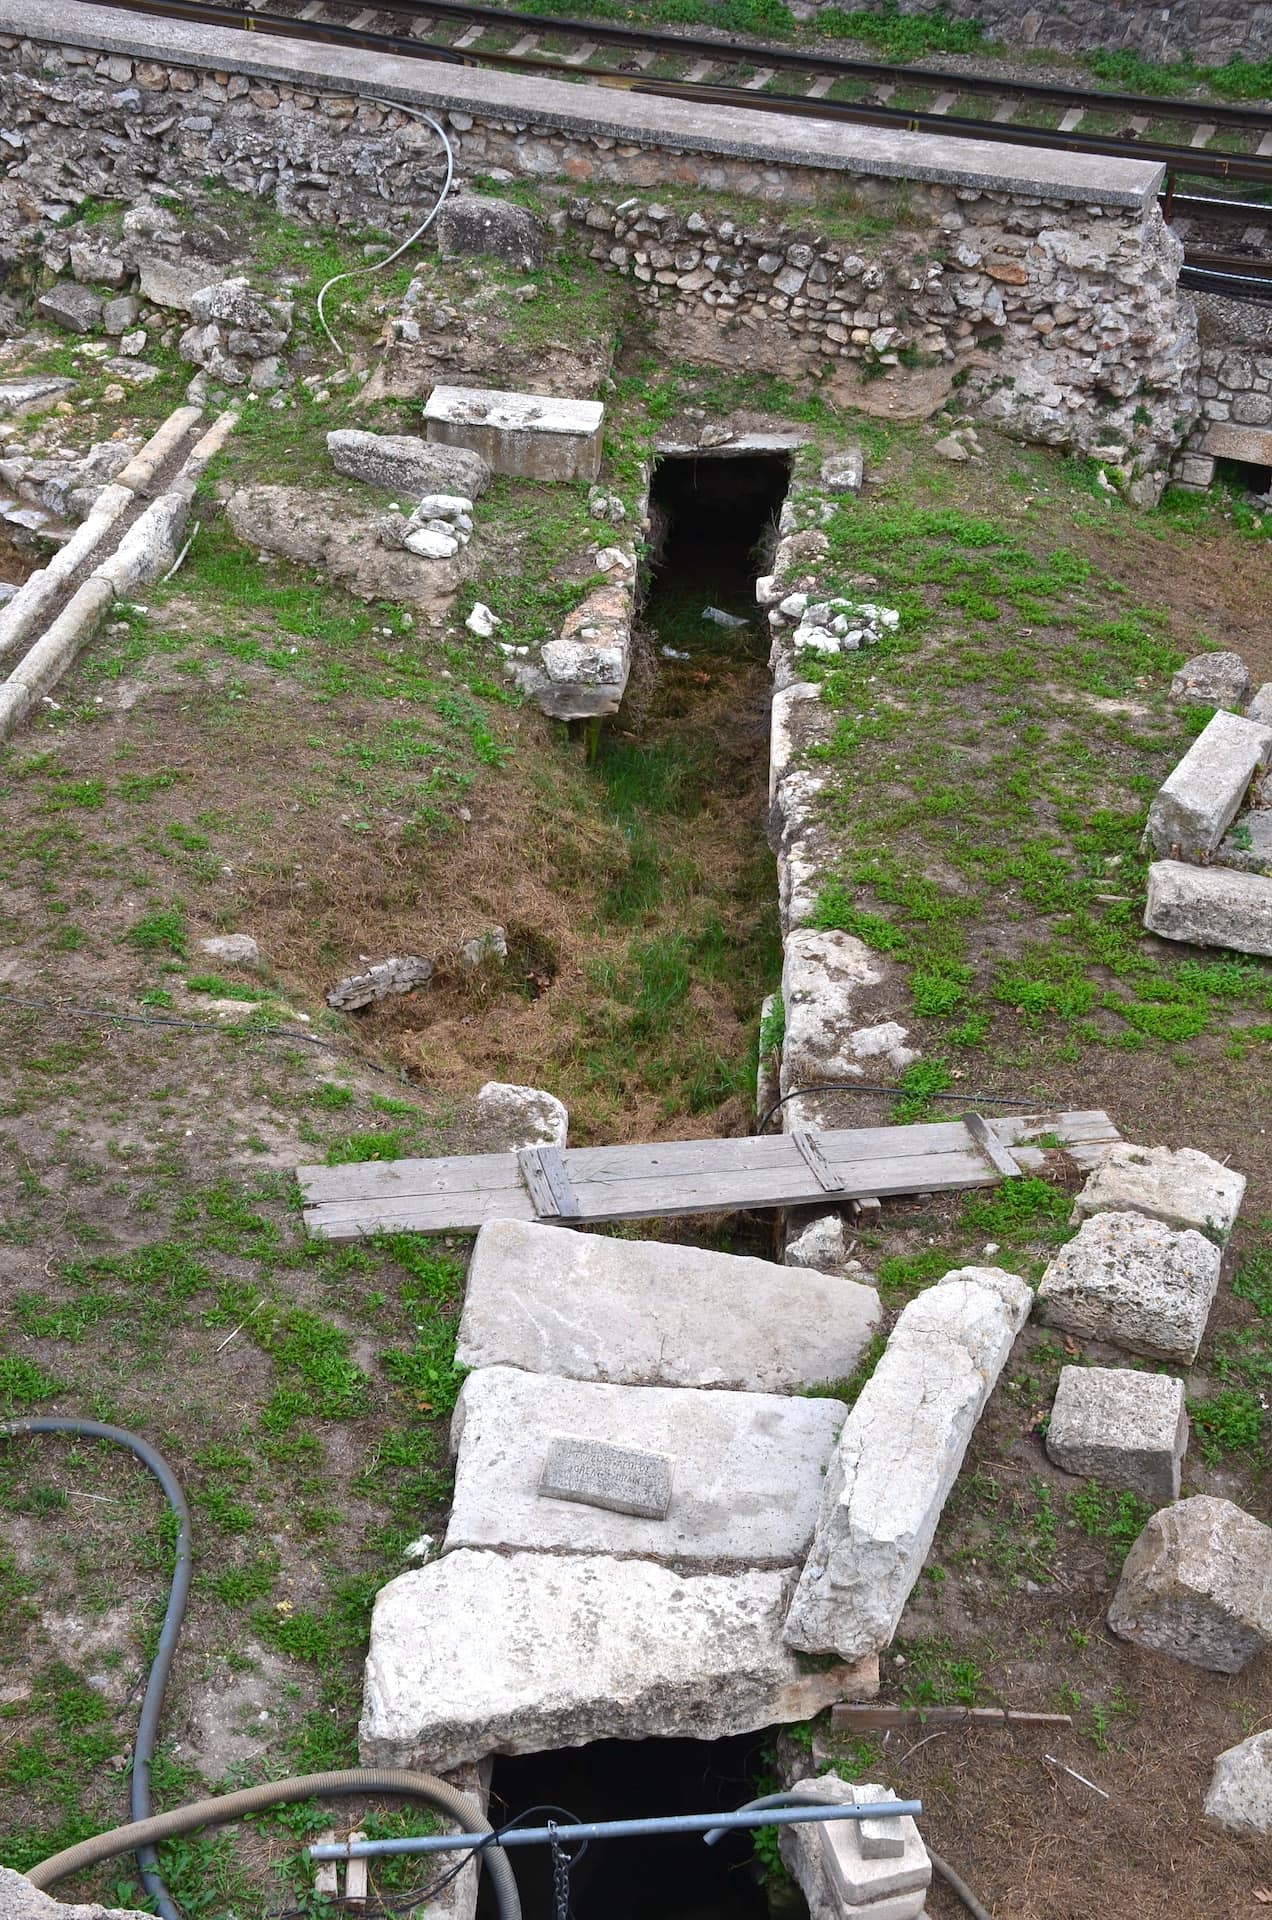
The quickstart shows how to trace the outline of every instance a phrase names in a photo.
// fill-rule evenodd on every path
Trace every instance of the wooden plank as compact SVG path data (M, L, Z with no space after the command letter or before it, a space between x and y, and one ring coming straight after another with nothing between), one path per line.
M1020 1178L1020 1167L1000 1142L979 1114L970 1111L963 1115L963 1122L974 1143L982 1152L991 1166L1006 1178Z
M337 1861L332 1860L315 1863L313 1890L316 1896L324 1898L338 1898L339 1887ZM336 1838L334 1830L326 1830L317 1836L319 1844L333 1844Z
M815 1136L806 1130L794 1130L790 1136L798 1152L824 1191L831 1193L843 1193L843 1180L841 1176L832 1172L822 1155Z
M516 1160L539 1218L578 1218L580 1210L558 1149L551 1145L519 1150Z
M364 1857L355 1857L348 1860L345 1878L345 1901L352 1904L364 1904L368 1896L368 1860ZM361 1842L367 1838L365 1831L355 1830L348 1835L349 1842Z
M834 1731L869 1731L906 1726L951 1727L962 1725L979 1726L1038 1726L1063 1727L1072 1725L1071 1715L1018 1711L1002 1708L935 1707L910 1707L873 1703L851 1704L841 1703L832 1707L831 1724Z

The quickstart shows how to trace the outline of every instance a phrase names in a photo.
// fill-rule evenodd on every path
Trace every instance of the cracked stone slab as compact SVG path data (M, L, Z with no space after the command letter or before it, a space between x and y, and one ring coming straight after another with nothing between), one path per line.
M1245 1176L1197 1150L1141 1146L1125 1142L1107 1148L1076 1198L1071 1217L1072 1225L1103 1212L1135 1212L1179 1229L1192 1228L1221 1245L1228 1239L1238 1214L1247 1184Z
M1213 1671L1236 1673L1272 1642L1272 1529L1225 1499L1196 1495L1153 1514L1128 1554L1108 1615L1109 1628L1123 1639Z
M784 1628L788 1644L810 1654L833 1650L847 1660L878 1652L890 1641L928 1552L943 1508L978 1420L1033 1301L1026 1282L997 1268L955 1269L904 1308L882 1356L848 1416L826 1481L814 1540Z
M635 1555L679 1564L785 1566L801 1561L814 1532L824 1477L848 1409L838 1399L583 1382L497 1366L470 1373L459 1397L451 1435L457 1454L455 1493L445 1548L473 1547ZM662 1519L549 1497L543 1472L561 1435L589 1445L607 1445L669 1462L670 1497Z
M537 1373L631 1385L655 1385L785 1393L848 1378L880 1319L876 1290L838 1277L669 1242L630 1241L524 1222L493 1221L480 1228L470 1265L456 1358L465 1367L513 1366Z
M1219 1282L1221 1250L1195 1229L1177 1231L1137 1213L1105 1211L1086 1220L1075 1237L1061 1249L1046 1268L1038 1293L1040 1316L1046 1324L1076 1336L1102 1341L1153 1358L1189 1364L1195 1359Z
M447 1768L492 1752L525 1753L586 1744L602 1738L688 1737L714 1739L809 1717L836 1700L874 1697L878 1662L809 1666L782 1644L781 1630L790 1577L775 1571L688 1575L640 1559L460 1550L389 1582L376 1599L365 1675L360 1747L363 1764Z

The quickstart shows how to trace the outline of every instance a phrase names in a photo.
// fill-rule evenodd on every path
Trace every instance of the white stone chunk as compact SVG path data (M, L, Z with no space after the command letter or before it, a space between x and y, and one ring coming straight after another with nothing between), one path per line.
M429 442L468 448L482 455L495 473L547 481L595 480L600 466L604 409L600 402L480 388L435 386L423 410Z
M1150 867L1144 926L1150 931L1169 939L1272 957L1272 878L1237 872L1218 867L1201 868L1174 861L1159 861Z
M1103 1212L1122 1211L1138 1213L1176 1228L1194 1228L1221 1245L1227 1240L1237 1217L1246 1187L1245 1176L1197 1150L1144 1147L1125 1142L1107 1148L1077 1197L1071 1218L1073 1224Z
M365 1676L359 1750L364 1764L444 1769L492 1752L525 1753L585 1744L603 1738L689 1737L713 1739L809 1717L837 1699L872 1697L877 1688L877 1662L811 1668L782 1645L781 1626L790 1579L776 1570L688 1576L645 1561L598 1556L462 1551L397 1577L376 1598Z
M1161 1510L1151 1518L1129 1553L1108 1614L1109 1627L1121 1638L1210 1670L1235 1674L1272 1642L1272 1530L1227 1500L1197 1495Z
M1179 1498L1181 1462L1187 1445L1188 1425L1183 1383L1172 1377L1129 1369L1062 1367L1046 1436L1046 1450L1053 1463L1063 1471L1115 1487L1128 1488L1156 1507Z
M486 1151L514 1151L539 1145L567 1146L569 1111L558 1098L545 1090L509 1083L487 1082L480 1088L477 1098L477 1115Z
M96 1903L66 1905L31 1885L26 1876L0 1865L0 1915L5 1920L148 1920L148 1916L134 1909L105 1908Z
M882 1356L845 1423L824 1490L815 1537L784 1630L789 1644L811 1654L832 1649L852 1660L888 1645L920 1571L976 1423L1029 1311L1033 1296L1024 1281L999 1269L969 1268L951 1272L904 1308Z
M1222 1255L1214 1244L1192 1228L1176 1232L1158 1221L1127 1212L1106 1212L1090 1217L1047 1266L1038 1294L1040 1317L1049 1325L1079 1337L1102 1341L1148 1357L1189 1364L1196 1358L1218 1283Z
M886 964L859 939L846 933L800 930L790 934L785 943L782 989L786 1020L782 1067L782 1091L787 1092L812 1082L843 1077L843 1061L851 1056L851 1038L860 1023L856 1008L868 990L885 979Z
M474 1244L456 1356L467 1368L507 1364L533 1372L632 1385L699 1386L761 1392L787 1392L848 1378L881 1316L876 1290L844 1279L669 1242L639 1242L521 1222L495 1221L482 1227Z
M1252 778L1272 757L1272 729L1221 709L1214 716L1160 788L1150 808L1146 835L1157 855L1196 860L1214 853L1241 805Z
M1204 1804L1205 1813L1232 1831L1259 1835L1272 1833L1272 1728L1251 1737L1217 1756L1212 1780Z
M824 1480L847 1409L834 1399L583 1382L498 1366L470 1373L459 1398L452 1434L457 1453L455 1494L445 1546L627 1554L681 1563L781 1566L800 1562L812 1537ZM551 1497L544 1470L560 1436L674 1463L671 1497L659 1519Z
M931 1864L916 1823L909 1815L894 1820L863 1822L852 1820L785 1826L778 1830L781 1858L803 1891L813 1920L890 1920L914 1920L923 1913L925 1896L932 1874ZM829 1804L870 1804L898 1798L892 1790L879 1784L845 1782L833 1774L797 1781L791 1790Z
M247 968L257 968L260 964L259 945L253 936L239 933L211 937L198 941L199 950L211 959Z

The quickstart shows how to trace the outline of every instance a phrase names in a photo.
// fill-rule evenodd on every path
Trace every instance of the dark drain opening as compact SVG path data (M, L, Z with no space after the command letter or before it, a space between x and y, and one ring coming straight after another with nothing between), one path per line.
M765 1789L758 1782L765 1768L765 1737L755 1733L712 1742L683 1739L605 1741L541 1754L495 1758L490 1816L495 1826L529 1807L549 1803L589 1820L732 1810ZM594 1842L569 1876L573 1920L742 1920L767 1920L769 1908L749 1835L735 1832L711 1848L697 1834ZM516 1848L511 1855L526 1915L553 1915L551 1857L547 1847ZM808 1913L798 1895L793 1906L782 1901L785 1920ZM485 1889L478 1908L480 1920L495 1914Z
M1261 500L1265 500L1272 492L1272 466L1221 458L1216 465L1216 478Z
M655 466L650 495L651 588L642 615L662 643L693 652L700 645L715 651L730 630L753 645L765 640L757 620L753 582L766 567L776 536L776 519L790 484L791 462L787 454L665 455ZM749 637L739 628L722 628L703 616L709 606L748 622Z

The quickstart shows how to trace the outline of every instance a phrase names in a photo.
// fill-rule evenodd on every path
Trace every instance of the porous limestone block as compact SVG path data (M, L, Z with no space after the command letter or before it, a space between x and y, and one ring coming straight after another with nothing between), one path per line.
M539 1145L567 1146L569 1115L564 1103L549 1092L512 1083L486 1082L479 1090L477 1098L477 1116L487 1151L514 1151Z
M1210 1670L1235 1674L1272 1641L1272 1530L1225 1499L1197 1495L1160 1510L1149 1521L1129 1552L1108 1615L1109 1628L1121 1638Z
M779 1847L783 1861L803 1892L813 1920L914 1920L921 1915L933 1869L914 1818L902 1815L895 1820L866 1822L851 1820L802 1825L787 1825L779 1828ZM795 1782L792 1791L831 1804L870 1804L898 1798L884 1785L846 1782L831 1774Z
M434 226L440 257L445 258L479 255L495 257L525 273L542 267L544 255L544 224L528 210L508 201L470 194L452 194L443 201Z
M1026 1282L997 1268L955 1269L904 1308L882 1356L846 1421L825 1484L814 1541L786 1621L787 1644L809 1653L833 1651L855 1660L888 1645L931 1545L945 1500L960 1468L968 1442L1033 1301Z
M1221 1263L1220 1249L1193 1228L1177 1231L1134 1212L1106 1212L1090 1217L1048 1265L1038 1292L1040 1315L1046 1324L1082 1338L1096 1339L1150 1357L1189 1365L1195 1359L1217 1288Z
M600 467L604 410L601 402L481 388L435 386L423 410L429 442L471 449L483 457L494 473L544 481L595 481Z
M1272 680L1261 684L1251 698L1246 710L1246 718L1260 724L1272 726Z
M487 1754L537 1752L609 1738L687 1737L713 1739L810 1717L835 1700L873 1697L878 1686L877 1661L811 1668L782 1644L781 1629L790 1577L777 1571L687 1575L635 1558L461 1550L392 1580L377 1596L365 1672L360 1747L363 1764L444 1769Z
M1224 867L1255 875L1272 876L1272 806L1248 809L1238 815L1215 856L1216 863Z
M429 494L444 492L476 499L489 485L490 467L480 454L463 445L448 448L412 435L383 435L355 429L340 429L327 433L327 450L337 472L413 500Z
M1205 1813L1232 1831L1259 1835L1272 1833L1272 1728L1249 1738L1217 1756L1211 1783L1204 1804Z
M819 1081L844 1078L845 1060L851 1056L851 1036L862 1025L859 1007L867 992L885 979L886 966L879 956L852 934L801 929L788 934L784 951L782 993L786 1019L781 1080L783 1093Z
M1170 699L1235 710L1243 709L1249 694L1251 681L1249 671L1242 657L1233 651L1217 651L1190 658L1173 676L1170 691Z
M0 1915L5 1920L148 1920L148 1916L134 1909L104 1908L96 1903L66 1905L32 1886L26 1876L0 1865Z
M508 1365L539 1373L633 1385L699 1386L757 1392L788 1392L847 1378L880 1319L876 1290L845 1279L670 1242L640 1242L522 1222L491 1221L477 1235L469 1272L456 1356L464 1367Z
M451 1432L457 1455L455 1491L445 1546L635 1555L682 1564L785 1566L801 1561L814 1531L823 1482L847 1409L831 1398L600 1384L495 1366L470 1373L460 1395ZM671 1499L663 1519L552 1498L543 1480L545 1464L558 1436L619 1447L671 1462Z
M1110 1211L1138 1213L1178 1229L1193 1228L1221 1245L1229 1238L1247 1188L1245 1176L1197 1150L1148 1147L1122 1142L1105 1149L1075 1201L1070 1222L1075 1225L1094 1215Z
M1144 927L1163 938L1228 949L1272 958L1272 878L1217 867L1201 868L1175 861L1159 861L1150 866Z
M1267 765L1272 752L1272 729L1221 709L1214 716L1164 782L1149 808L1147 840L1159 856L1178 856L1185 860L1202 860L1215 851L1239 809L1253 776Z
M1062 1367L1046 1435L1046 1450L1053 1463L1063 1471L1107 1485L1131 1489L1155 1507L1179 1500L1181 1462L1187 1445L1188 1425L1183 1383L1171 1377L1125 1369Z

